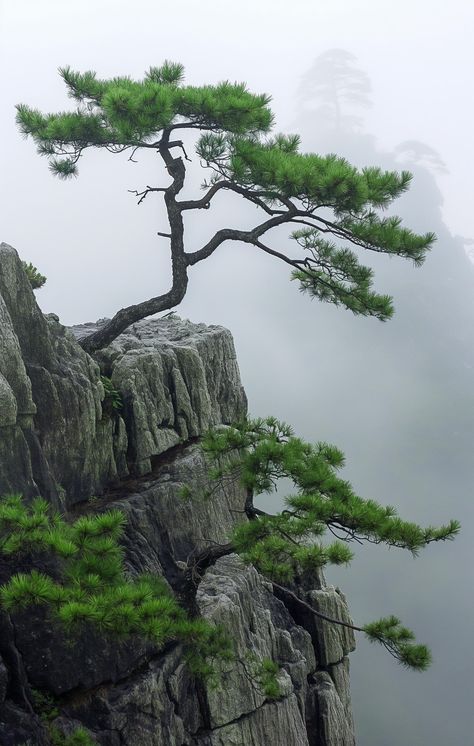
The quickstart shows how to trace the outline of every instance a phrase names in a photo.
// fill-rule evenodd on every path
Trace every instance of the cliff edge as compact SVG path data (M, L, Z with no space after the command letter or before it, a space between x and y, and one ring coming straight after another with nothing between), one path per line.
M123 541L126 569L132 576L144 571L159 574L173 587L181 565L192 552L223 540L241 517L245 496L238 483L228 483L205 501L183 500L179 493L184 484L191 484L197 494L206 490L207 470L198 439L212 424L229 424L245 414L246 404L231 335L225 328L187 322L176 316L139 322L93 359L76 342L92 325L66 329L54 315L42 315L16 250L5 244L0 244L0 494L21 493L27 500L40 494L69 519L115 507L123 511L127 520ZM239 663L227 664L217 689L205 686L190 674L177 642L160 649L140 639L114 641L85 628L73 641L38 607L10 615L0 610L0 743L6 746L50 746L51 723L66 736L82 725L101 746L320 746L353 746L354 738L350 701L348 653L355 647L352 633L294 609L273 594L272 585L235 555L223 557L205 571L197 589L196 606L205 620L224 625L242 658L249 652L257 659L271 658L279 664L280 699L266 700ZM298 593L315 608L336 617L349 619L344 597L320 575ZM121 411L112 407L101 376L105 376L122 397ZM6 582L13 569L0 553L0 583ZM45 701L50 711L45 722Z

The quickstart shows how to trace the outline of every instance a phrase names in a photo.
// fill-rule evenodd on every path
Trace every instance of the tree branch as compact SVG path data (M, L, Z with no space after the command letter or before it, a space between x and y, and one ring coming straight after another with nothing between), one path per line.
M289 264L300 271L304 271L305 260L292 259L287 256L286 255L268 247L261 242L257 240L254 245L259 248L266 253L279 259Z
M364 629L353 624L342 620L331 617L316 610L307 602L298 597L295 593L285 586L281 586L279 583L272 582L273 588L278 591L284 596L290 597L295 602L309 611L315 616L327 622L341 626L360 632L364 632Z
M232 543L222 544L215 543L196 553L193 553L188 559L184 573L188 583L191 582L194 586L199 585L203 572L209 567L215 564L217 560L225 556L235 553L235 548ZM341 626L360 632L364 632L364 629L353 624L340 619L334 618L316 610L307 602L298 597L295 593L285 586L272 582L272 587L285 597L289 597L295 602L309 611L315 616L327 622Z
M222 180L211 186L207 193L199 200L189 200L180 202L179 204L182 210L199 209L208 209L211 201L215 194L222 189L227 189L236 193L255 204L265 211L268 215L275 215L284 214L282 210L277 210L270 208L262 198L266 195L263 191L256 192L242 187L229 180ZM294 204L291 208L295 209Z
M262 223L255 228L249 231L245 231L236 229L220 229L206 245L196 252L186 254L188 265L191 266L209 257L224 241L228 240L241 241L245 243L256 244L260 236L272 228L291 221L292 213L286 213L277 215Z
M150 192L166 192L166 188L153 188L147 185L145 190L140 192L137 190L127 190L128 192L133 194L140 198L137 204L140 205L144 200Z

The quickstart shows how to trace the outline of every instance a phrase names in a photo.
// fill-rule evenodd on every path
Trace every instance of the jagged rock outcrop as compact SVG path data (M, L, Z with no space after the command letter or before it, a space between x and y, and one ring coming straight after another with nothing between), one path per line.
M246 398L240 379L232 337L223 327L184 322L177 316L172 315L164 319L143 321L132 326L107 348L96 355L103 371L110 375L113 384L120 391L123 401L123 412L128 438L128 458L135 474L144 474L150 471L152 458L189 439L200 435L217 423L231 423L246 410ZM72 328L78 338L95 330L98 325L86 324Z
M0 248L0 494L17 490L29 497L40 493L70 517L118 506L128 518L122 543L128 573L157 572L174 588L189 554L226 539L237 520L243 520L244 493L238 483L228 482L204 501L208 470L196 439L212 424L232 422L245 412L246 405L231 336L224 328L192 324L175 317L137 323L92 361L76 341L91 325L66 330L53 315L42 315L16 252L3 243ZM0 616L0 744L49 746L48 729L39 717L45 699L54 705L53 724L65 735L84 725L101 746L292 746L352 746L354 740L349 693L348 658L355 642L347 630L316 620L310 612L273 593L272 585L233 554L220 559L205 571L197 589L196 606L203 618L226 626L239 654L237 662L221 667L219 689L207 688L191 676L177 643L161 649L137 639L119 641L101 638L92 628L84 628L73 641L39 608ZM295 590L317 609L348 619L344 597L320 578ZM278 662L281 698L267 701L249 674L254 661L269 657ZM110 411L100 373L110 378L124 401L120 412ZM0 558L0 583L4 582L12 568ZM192 497L186 501L179 495L184 484L192 486Z
M67 507L65 500L81 500L102 489L107 482L126 473L124 458L126 440L123 424L102 417L101 402L104 396L99 367L77 344L71 334L52 315L45 317L37 306L31 286L15 251L6 244L0 244L0 314L2 319L0 371L10 403L8 419L2 418L0 426L0 492L18 491L28 496L40 493L58 507Z
M200 435L212 425L221 422L230 423L241 415L245 408L245 395L241 386L231 334L224 328L190 324L179 319L153 320L135 325L99 356L102 368L121 392L124 404L123 415L111 418L102 406L105 394L98 364L77 345L74 334L59 323L57 317L41 313L16 251L6 244L0 244L0 320L2 331L0 342L0 439L0 492L20 490L27 495L41 493L55 504L67 506L103 492L104 486L131 473L141 475L151 470L151 460L175 445ZM74 331L79 336L83 326Z

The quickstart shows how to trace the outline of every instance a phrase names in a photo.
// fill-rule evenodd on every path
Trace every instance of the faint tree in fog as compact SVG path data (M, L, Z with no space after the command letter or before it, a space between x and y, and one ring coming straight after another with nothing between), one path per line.
M356 58L352 53L342 49L330 49L318 56L310 69L302 76L297 95L298 100L302 108L318 114L323 118L326 127L331 126L337 129L350 129L361 126L362 118L352 113L347 113L347 109L369 108L372 104L370 97L371 85L368 75L354 65Z

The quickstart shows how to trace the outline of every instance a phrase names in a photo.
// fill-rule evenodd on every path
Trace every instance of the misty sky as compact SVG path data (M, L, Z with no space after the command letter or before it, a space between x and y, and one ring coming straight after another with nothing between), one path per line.
M304 149L340 152L354 162L413 169L415 177L411 193L400 201L400 213L416 231L434 230L440 238L425 266L415 270L402 260L376 260L376 289L394 294L397 316L385 325L307 300L288 280L288 272L248 246L224 246L212 259L192 270L190 288L180 312L193 320L226 325L234 335L243 379L253 414L278 414L307 438L333 441L347 452L347 473L361 495L399 506L404 517L422 522L441 522L455 516L463 522L463 534L455 543L430 548L418 559L370 546L349 568L329 575L346 593L357 624L393 611L433 647L435 665L424 675L402 671L381 650L361 643L352 658L352 689L359 746L463 746L472 742L473 659L470 639L474 620L472 597L472 449L474 434L474 269L465 256L463 238L474 237L472 171L474 160L472 72L474 68L474 6L466 0L408 2L269 0L161 2L4 0L0 4L0 61L2 122L1 177L2 232L0 236L49 278L37 296L42 308L70 324L112 315L117 309L169 289L167 244L155 234L167 227L159 200L138 206L127 190L160 183L161 169L152 157L141 157L137 165L106 153L86 153L79 163L79 178L66 183L53 178L31 142L22 140L14 124L14 105L20 101L51 112L72 107L56 70L61 65L96 70L101 77L128 74L137 77L166 58L184 63L187 82L198 84L226 79L247 81L251 91L271 93L280 131L302 131ZM319 55L332 48L348 50L371 81L373 107L358 111L364 126L335 134L296 96L302 79ZM185 230L189 246L198 247L216 227L250 225L256 214L237 202L219 197L214 210L190 216ZM408 161L397 145L415 140L433 149L447 166L447 173ZM200 185L196 162L192 163L191 185Z

